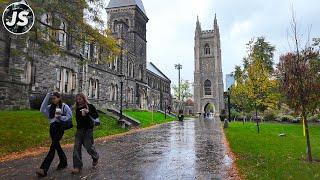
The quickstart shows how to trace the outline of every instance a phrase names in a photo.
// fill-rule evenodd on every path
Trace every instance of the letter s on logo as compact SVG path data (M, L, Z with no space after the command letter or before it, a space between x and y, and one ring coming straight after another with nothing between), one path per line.
M23 11L19 13L18 18L22 21L17 22L17 25L20 26L26 26L28 23L29 22L27 16L29 13L30 12L24 11Z

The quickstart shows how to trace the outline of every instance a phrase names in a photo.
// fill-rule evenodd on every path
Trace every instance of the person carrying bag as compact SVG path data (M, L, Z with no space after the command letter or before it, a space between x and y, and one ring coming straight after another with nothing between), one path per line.
M40 167L40 169L36 171L36 174L41 177L45 177L53 160L55 155L55 151L57 151L60 161L59 166L58 164L57 170L61 170L67 167L67 159L65 154L61 147L60 142L63 136L65 128L72 128L72 112L68 105L62 102L61 95L57 92L53 93L49 93L48 92L41 105L40 111L47 117L50 125L50 135L52 142L48 153ZM48 105L50 97L51 99L50 105Z
M92 158L93 159L92 164L92 166L96 166L98 163L99 155L96 150L94 146L93 129L95 124L100 124L99 117L98 113L96 109L93 105L88 103L86 96L82 93L76 95L76 104L75 106L76 110L76 114L77 130L75 135L75 139L73 155L73 164L74 168L72 172L72 174L79 174L83 166L81 150L82 146L84 146L87 151Z

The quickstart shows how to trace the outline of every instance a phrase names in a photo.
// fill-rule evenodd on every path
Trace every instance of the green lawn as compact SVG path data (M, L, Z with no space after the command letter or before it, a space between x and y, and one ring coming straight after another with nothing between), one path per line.
M257 129L255 123L246 123L244 126L242 123L232 122L226 130L225 128L225 133L230 144L232 150L238 158L236 162L242 175L247 179L320 179L320 163L308 163L305 161L306 141L302 131L302 125L267 123L261 124L260 130L260 134L257 133ZM311 141L313 158L320 159L320 125L313 125L310 130L311 134ZM286 133L285 137L278 137L279 133Z
M46 146L50 145L51 141L49 137L49 126L47 118L38 111L26 110L20 111L0 111L0 151L0 156L34 147ZM116 120L100 113L101 126L97 127L94 132L94 137L101 137L120 133L128 131L127 129L123 129L118 126ZM76 127L66 131L63 139L63 143L72 143ZM73 119L74 123L72 123L76 126L75 119Z
M174 118L167 116L167 117L165 120L165 115L161 113L157 112L144 111L130 110L123 110L124 114L136 119L137 120L141 122L140 127L143 128L154 125L159 124L176 120L176 118Z

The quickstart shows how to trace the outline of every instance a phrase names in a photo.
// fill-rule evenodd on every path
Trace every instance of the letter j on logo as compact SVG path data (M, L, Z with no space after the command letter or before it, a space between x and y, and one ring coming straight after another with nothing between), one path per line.
M32 10L28 5L23 2L15 2L17 3L13 3L6 7L6 8L3 13L2 20L4 27L11 33L16 35L20 35L28 32L32 27L34 23L35 19L35 18L34 14Z

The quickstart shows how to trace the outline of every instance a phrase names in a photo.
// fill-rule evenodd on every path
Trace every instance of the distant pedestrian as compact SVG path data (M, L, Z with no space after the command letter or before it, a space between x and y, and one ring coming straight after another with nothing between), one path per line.
M98 113L96 109L93 105L88 103L86 96L82 93L76 95L76 103L75 107L76 109L76 114L77 130L75 135L75 139L73 155L73 164L74 168L72 172L74 174L79 174L83 166L81 149L83 145L93 160L92 162L92 166L96 166L98 163L99 155L96 150L94 146L93 132L94 124L93 119L99 118L98 117Z
M47 93L41 105L40 111L47 117L50 125L50 136L52 141L49 152L40 167L41 168L35 172L39 175L37 176L45 177L54 158L56 149L60 160L59 166L58 164L57 170L61 170L67 167L67 159L65 154L61 147L60 142L62 138L64 133L64 129L63 122L72 121L72 112L68 105L62 102L61 95L56 92L52 93ZM48 103L51 96L51 101L49 106Z

